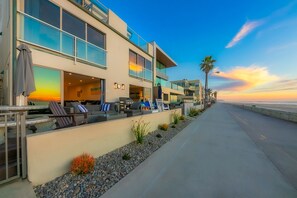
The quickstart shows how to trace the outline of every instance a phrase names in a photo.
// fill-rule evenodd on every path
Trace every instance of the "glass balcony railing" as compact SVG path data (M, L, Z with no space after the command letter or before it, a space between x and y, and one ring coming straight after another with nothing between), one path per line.
M104 22L107 23L108 19L108 15L109 9L102 4L102 3L97 0L72 0L75 2L80 5L85 9L89 11L91 13L96 16Z
M148 52L148 42L146 41L139 35L133 30L129 27L127 29L127 35L130 41L137 45L138 46L146 52Z
M22 40L26 42L64 54L80 60L86 61L102 67L106 67L106 50L99 47L68 33L63 31L40 20L28 15L24 13L19 13L20 27L18 28L22 31L19 32L18 39Z
M143 68L139 69L137 71L132 69L129 69L129 74L132 76L143 79L150 81L154 80L153 79L152 72L153 71Z
M155 84L156 86L160 83L161 86L169 88L175 90L179 91L184 92L184 88L168 81L158 78L157 77Z

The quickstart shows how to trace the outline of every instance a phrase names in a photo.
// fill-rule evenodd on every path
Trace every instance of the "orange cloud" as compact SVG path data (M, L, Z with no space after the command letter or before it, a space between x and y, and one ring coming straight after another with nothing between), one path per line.
M213 73L213 77L214 76L228 80L232 82L224 85L220 88L218 88L222 90L235 91L244 91L252 89L261 85L275 81L279 79L277 76L270 74L267 68L265 67L261 67L254 65L247 67L236 67L230 71L227 72Z
M250 93L234 92L232 93L224 91L218 92L218 99L224 100L227 101L296 101L297 99L297 94L296 90L292 90L290 91L282 91L264 92Z
M262 23L263 25L263 21L261 20L259 21L249 21L244 24L241 28L240 30L235 36L227 45L225 48L230 48L234 46L241 40L245 37L257 27L261 25Z

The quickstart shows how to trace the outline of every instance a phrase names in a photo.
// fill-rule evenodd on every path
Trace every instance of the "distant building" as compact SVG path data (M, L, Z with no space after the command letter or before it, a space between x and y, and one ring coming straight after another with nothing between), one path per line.
M182 80L172 81L172 83L174 83L184 88L184 96L180 96L179 99L180 100L186 99L189 100L193 100L194 102L201 103L203 102L204 92L202 84L200 80L190 80L184 79Z

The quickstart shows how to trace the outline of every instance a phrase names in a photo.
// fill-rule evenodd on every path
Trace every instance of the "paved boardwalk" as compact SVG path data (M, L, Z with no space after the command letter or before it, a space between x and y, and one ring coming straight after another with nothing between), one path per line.
M243 126L238 121L227 105L221 104L216 104L186 128L171 141L162 147L128 175L107 192L103 197L121 198L160 197L201 197L205 198L210 197L219 198L228 197L259 197L263 198L267 197L272 198L276 197L283 198L297 197L297 191L289 181L267 156L264 152L250 137ZM261 115L255 114L255 116L263 116Z

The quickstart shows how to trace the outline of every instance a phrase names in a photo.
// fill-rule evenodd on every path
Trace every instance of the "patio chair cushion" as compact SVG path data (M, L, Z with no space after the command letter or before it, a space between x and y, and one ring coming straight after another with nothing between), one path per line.
M100 111L102 111L106 112L110 110L110 108L111 104L105 103L101 105L101 107Z
M80 104L76 106L78 107L78 108L81 113L87 113L88 111L88 109L83 105Z
M81 104L78 102L70 102L71 105L74 109L74 113L80 113L81 112L78 106L79 105Z

